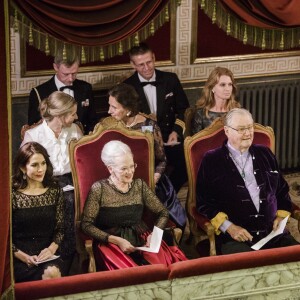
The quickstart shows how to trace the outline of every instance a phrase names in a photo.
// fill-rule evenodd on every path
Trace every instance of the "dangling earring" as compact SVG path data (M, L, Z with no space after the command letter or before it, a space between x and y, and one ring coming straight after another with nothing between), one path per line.
M126 115L128 118L131 114L131 111L128 111Z
M27 178L25 173L23 173L23 180L26 180Z
M214 93L214 90L212 90L212 93Z

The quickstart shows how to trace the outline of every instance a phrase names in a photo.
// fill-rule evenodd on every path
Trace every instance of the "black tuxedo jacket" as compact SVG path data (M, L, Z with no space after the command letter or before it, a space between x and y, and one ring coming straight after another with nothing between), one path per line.
M78 120L83 124L85 133L88 133L93 130L94 126L97 122L96 110L92 90L92 85L84 81L76 79L73 83L74 91L74 97L77 102L77 108ZM39 110L39 100L37 95L34 89L32 89L29 96L28 119L28 124L30 125L39 121L41 118ZM58 90L55 83L54 75L50 80L36 87L39 94L41 100L42 100L49 96L53 92Z
M176 124L175 125L176 117L184 122L184 114L185 110L189 107L189 103L187 98L184 92L181 84L176 74L174 73L162 71L155 69L157 86L156 88L157 92L157 121L162 133L164 142L166 142L170 133L174 130L182 139L182 127ZM136 90L139 95L140 102L140 111L147 114L151 113L145 93L143 88L140 82L137 71L131 76L123 82L133 86Z

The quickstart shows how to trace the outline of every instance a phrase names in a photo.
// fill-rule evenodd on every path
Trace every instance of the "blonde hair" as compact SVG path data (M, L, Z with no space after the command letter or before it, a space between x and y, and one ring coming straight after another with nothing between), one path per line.
M104 146L101 153L101 159L106 166L111 166L115 165L115 158L118 157L127 155L131 155L133 157L132 151L128 145L120 141L116 140L112 140L104 145Z
M71 112L75 104L76 105L77 104L75 99L71 96L63 92L59 91L55 91L47 98L46 98L41 102L40 106L40 110L42 118L48 121L50 121L55 117L59 116L63 116Z
M212 91L214 87L219 81L221 76L226 76L230 77L233 86L232 93L230 97L227 102L226 106L228 111L236 107L240 107L240 105L237 101L236 98L237 88L234 77L233 73L227 68L221 67L216 67L210 74L208 78L202 91L202 93L201 97L197 102L196 104L197 108L201 108L205 109L205 114L207 118L208 116L208 111L215 105L215 101L213 92Z

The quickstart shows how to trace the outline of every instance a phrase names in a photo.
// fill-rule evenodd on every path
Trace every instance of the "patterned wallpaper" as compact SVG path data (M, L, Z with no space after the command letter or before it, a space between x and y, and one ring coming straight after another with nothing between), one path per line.
M197 4L197 0L182 0L176 14L176 61L175 65L169 66L161 66L160 69L175 72L179 77L183 84L191 84L205 81L212 69L216 66L221 65L231 69L237 78L247 78L300 73L300 53L295 51L265 55L264 54L230 57L222 57L203 60L197 59L192 62L191 55L192 45L198 41L192 41L193 21L193 10ZM11 30L11 79L12 96L24 96L28 94L32 88L44 82L49 79L51 75L35 76L30 76L22 77L21 70L21 45L19 35ZM79 73L78 78L91 83L98 89L107 88L113 85L121 79L128 76L132 72L129 64L127 68L123 68L104 71L102 70L89 72Z

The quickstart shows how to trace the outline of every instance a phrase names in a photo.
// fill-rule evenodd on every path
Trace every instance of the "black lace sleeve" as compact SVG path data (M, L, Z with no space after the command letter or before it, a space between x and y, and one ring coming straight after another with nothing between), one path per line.
M84 233L93 238L101 242L107 243L109 234L101 230L95 226L97 216L98 216L101 205L102 189L101 182L97 182L93 184L90 190L86 201L84 207L81 224L81 228Z
M143 183L142 181L143 197L143 201L145 206L157 216L156 225L158 227L162 229L166 226L167 223L169 218L169 214L167 210L159 200L157 197L144 181Z
M64 204L65 202L63 192L61 188L60 187L56 188L58 189L56 205L56 224L54 234L54 239L53 239L56 244L60 245L64 237Z

